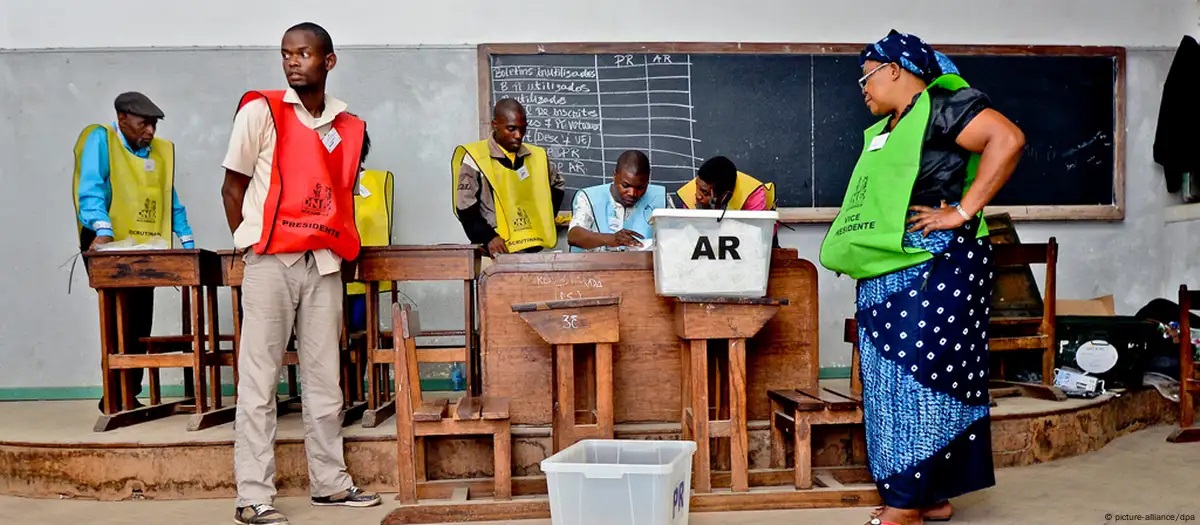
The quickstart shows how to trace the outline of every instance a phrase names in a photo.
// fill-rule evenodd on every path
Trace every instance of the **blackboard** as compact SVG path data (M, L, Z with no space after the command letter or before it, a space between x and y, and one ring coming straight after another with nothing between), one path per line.
M530 128L526 140L545 147L572 190L609 181L616 158L626 149L640 149L650 155L654 182L674 190L694 176L696 168L707 158L725 154L742 170L761 180L775 182L781 217L788 222L825 222L834 217L863 144L863 131L878 119L867 112L856 80L862 75L856 58L863 45L705 44L502 44L479 46L481 129L485 134L491 106L499 98L514 97L526 106ZM958 66L965 80L988 95L993 105L1022 128L1028 145L1015 173L987 211L1008 213L1016 220L1123 219L1124 49L1103 47L1047 47L939 46ZM571 190L562 207L569 210Z

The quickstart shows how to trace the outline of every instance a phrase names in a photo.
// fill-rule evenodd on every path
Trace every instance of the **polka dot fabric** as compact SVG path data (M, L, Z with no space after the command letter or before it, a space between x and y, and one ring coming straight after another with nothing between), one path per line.
M977 221L955 230L934 232L927 237L907 233L903 245L927 250L936 255L931 261L890 274L859 282L857 313L864 398L864 411L871 470L887 505L903 508L915 508L993 485L987 383L987 325L994 277L991 247L986 239L976 239Z

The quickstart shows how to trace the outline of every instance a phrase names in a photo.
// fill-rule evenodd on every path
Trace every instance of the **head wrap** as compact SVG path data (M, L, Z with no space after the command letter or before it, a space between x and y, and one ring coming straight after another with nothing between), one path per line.
M917 36L898 32L894 29L885 37L876 43L867 45L861 54L859 60L860 68L867 59L883 63L896 63L928 83L944 74L958 74L958 69L948 57L936 51Z

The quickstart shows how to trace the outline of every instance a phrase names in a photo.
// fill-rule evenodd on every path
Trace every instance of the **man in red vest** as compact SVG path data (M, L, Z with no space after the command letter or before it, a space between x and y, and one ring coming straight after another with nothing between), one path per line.
M341 261L356 259L360 246L353 209L366 123L346 111L347 104L325 93L327 76L337 63L330 34L316 24L302 23L287 30L282 39L282 65L290 88L286 90L246 92L239 104L224 165L226 172L222 191L226 215L237 249L244 250L243 319L240 346L234 469L238 495L234 522L247 525L288 524L287 519L271 505L274 497L276 413L275 400L281 358L295 327L303 385L302 405L312 504L363 507L381 504L380 497L357 488L346 470L341 432L343 398L339 386L339 341L342 313Z

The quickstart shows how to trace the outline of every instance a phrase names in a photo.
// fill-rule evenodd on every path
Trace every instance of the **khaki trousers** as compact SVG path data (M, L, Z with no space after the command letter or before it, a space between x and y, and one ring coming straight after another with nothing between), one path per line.
M320 275L314 258L309 254L289 267L273 255L258 255L248 250L243 281L243 324L241 332L235 430L234 468L237 487L237 506L272 503L276 492L274 481L276 470L274 449L277 425L276 394L282 357L295 325L302 386L302 414L311 495L315 497L329 496L352 487L345 463L341 433L343 396L339 387L339 344L343 303L341 274Z

